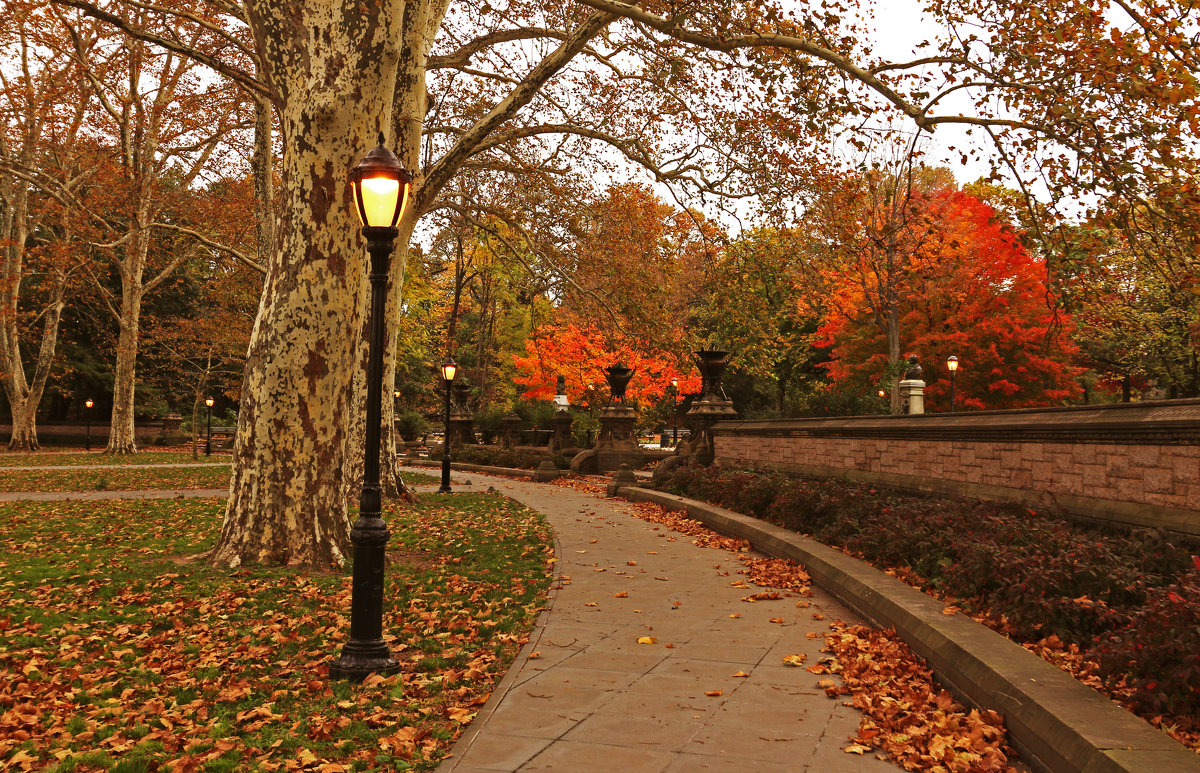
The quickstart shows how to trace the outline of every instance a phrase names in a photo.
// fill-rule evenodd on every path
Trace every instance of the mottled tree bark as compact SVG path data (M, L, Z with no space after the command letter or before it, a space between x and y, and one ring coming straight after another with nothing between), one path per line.
M349 202L347 173L390 127L383 118L391 114L404 1L393 0L368 6L331 0L295 6L252 0L245 5L280 121L283 145L278 226L259 312L252 335L242 394L230 496L220 538L209 560L223 566L259 563L326 568L342 564L349 549L346 471L354 408L354 373L358 369L367 295L365 246Z

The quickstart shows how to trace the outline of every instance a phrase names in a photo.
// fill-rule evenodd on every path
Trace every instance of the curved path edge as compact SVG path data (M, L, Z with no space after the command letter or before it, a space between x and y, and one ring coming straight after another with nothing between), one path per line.
M971 704L1000 712L1005 718L1011 741L1028 762L1052 773L1200 773L1200 756L1099 693L1017 644L963 614L945 615L943 604L895 578L837 550L770 523L701 502L641 487L622 487L618 494L630 500L653 502L668 509L686 511L688 516L722 533L750 541L757 550L804 565L813 582L880 627L893 629L926 661L946 688Z

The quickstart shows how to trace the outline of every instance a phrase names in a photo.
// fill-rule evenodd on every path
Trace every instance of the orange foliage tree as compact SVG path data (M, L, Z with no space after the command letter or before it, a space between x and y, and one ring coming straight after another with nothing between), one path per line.
M998 219L994 209L966 193L943 190L916 199L925 215L906 226L921 231L911 242L920 246L906 258L910 263L901 297L899 332L906 351L919 354L925 373L927 410L948 409L949 377L944 363L951 354L960 358L956 378L957 406L979 409L1015 408L1058 403L1075 397L1081 390L1075 379L1082 369L1070 364L1078 349L1070 340L1071 318L1054 311L1042 261L1029 254L1010 227ZM848 313L831 313L818 332L818 345L830 348L829 376L838 387L866 389L886 378L888 367L887 345L881 328ZM847 277L835 282L837 298L831 309L862 309L861 286Z
M527 356L514 356L519 375L513 380L526 388L522 396L528 399L551 400L555 394L558 375L564 376L568 398L573 403L599 408L608 400L608 391L604 370L611 365L621 364L636 371L625 395L629 401L657 402L671 394L671 379L677 379L679 394L699 391L701 378L690 365L683 364L673 355L657 350L636 348L628 344L612 345L604 334L593 328L564 324L540 326L526 341Z

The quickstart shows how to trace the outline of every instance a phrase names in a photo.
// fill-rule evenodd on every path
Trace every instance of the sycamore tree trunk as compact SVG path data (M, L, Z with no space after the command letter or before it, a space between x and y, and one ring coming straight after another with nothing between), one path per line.
M248 353L234 454L231 492L220 537L209 561L225 567L256 563L325 568L341 565L350 547L346 490L347 451L356 405L353 374L358 364L367 296L365 245L349 201L348 172L389 128L404 2L389 0L368 5L322 0L296 5L250 0L244 4L280 120L283 149L278 227Z
M134 415L135 406L136 366L140 317L140 301L128 309L128 314L121 319L117 346L116 367L109 438L105 454L131 454L137 451L136 445ZM127 305L123 302L123 311Z

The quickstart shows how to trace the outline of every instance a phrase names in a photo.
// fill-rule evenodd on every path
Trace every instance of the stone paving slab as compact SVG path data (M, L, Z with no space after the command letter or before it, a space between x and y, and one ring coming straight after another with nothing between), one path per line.
M649 772L754 770L758 773L822 771L895 771L901 768L871 756L851 756L842 751L857 731L861 714L826 696L809 670L782 666L784 655L804 653L815 663L830 620L858 621L858 617L827 594L814 588L809 608L797 608L799 596L749 603L741 599L759 590L733 587L742 565L727 551L697 547L685 536L635 517L628 502L602 499L570 488L472 474L455 476L458 491L494 489L545 514L556 534L559 579L531 640L438 772L473 773L504 771ZM654 644L638 644L638 638L654 636Z

